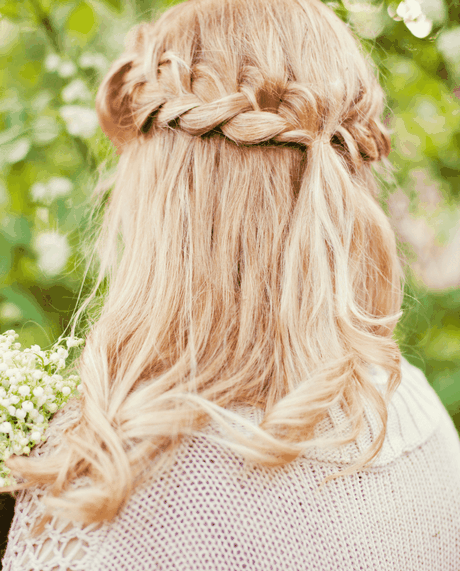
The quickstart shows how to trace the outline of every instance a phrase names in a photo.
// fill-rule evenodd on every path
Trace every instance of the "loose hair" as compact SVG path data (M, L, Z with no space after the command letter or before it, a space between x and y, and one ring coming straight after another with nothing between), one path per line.
M356 439L363 429L365 404L369 404L382 420L382 431L356 464L322 482L350 474L369 464L380 452L386 435L388 405L401 380L401 353L392 335L400 315L404 278L391 225L379 204L375 165L384 163L390 149L389 135L380 120L385 99L372 65L348 27L320 0L190 0L167 10L156 22L137 24L127 36L125 52L114 62L99 88L96 104L100 125L121 153L115 176L96 185L95 197L109 195L95 246L99 268L93 291L78 312L76 319L105 291L101 309L89 329L86 345L77 365L83 388L80 419L63 432L60 452L41 458L11 457L6 464L24 480L12 490L36 485L49 489L44 501L50 513L64 512L67 518L88 523L114 519L136 487L166 467L184 436L198 434L212 420L228 433L228 439L212 436L251 463L271 467L287 465L312 446L343 445ZM338 402L344 405L354 428L349 435L328 439L315 437L315 428ZM384 398L371 380L370 365L381 366L390 374ZM232 407L247 404L264 410L263 421L256 427ZM74 489L70 484L85 475L90 483ZM249 430L249 436L231 427L235 420Z

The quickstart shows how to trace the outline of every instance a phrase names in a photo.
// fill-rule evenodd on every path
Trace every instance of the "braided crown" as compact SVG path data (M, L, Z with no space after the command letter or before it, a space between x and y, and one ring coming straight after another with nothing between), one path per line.
M120 149L128 141L162 128L179 129L191 135L200 136L217 132L240 145L257 145L265 142L309 146L318 142L332 144L343 151L356 166L363 161L376 161L389 154L390 148L389 136L384 126L368 112L363 112L361 104L368 107L369 103L362 93L354 100L349 112L333 125L327 124L321 98L309 87L294 81L264 78L258 68L248 65L240 72L238 92L227 94L215 71L200 62L191 68L171 51L165 51L159 60L158 68L153 76L145 72L145 61L139 53L131 54L114 63L105 81L106 90L100 89L96 103L102 129ZM141 45L141 33L135 47L137 53Z

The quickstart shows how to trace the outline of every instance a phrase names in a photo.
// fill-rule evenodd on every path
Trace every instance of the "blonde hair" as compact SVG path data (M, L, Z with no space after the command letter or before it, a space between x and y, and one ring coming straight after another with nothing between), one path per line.
M401 353L392 336L401 312L403 274L393 231L377 200L379 192L373 165L389 155L389 136L379 119L384 107L383 93L371 65L347 26L319 0L192 0L169 9L156 22L137 25L127 37L125 53L113 64L99 88L96 103L100 124L121 153L115 177L96 186L96 195L102 196L113 182L96 245L100 268L93 291L78 315L107 287L102 309L91 329L78 366L83 386L80 420L63 433L64 449L46 458L11 458L7 464L25 479L15 489L37 485L51 488L45 501L50 513L65 510L66 517L87 523L114 519L135 488L166 466L184 435L196 434L213 419L232 436L221 441L248 461L266 466L284 466L311 446L343 445L355 439L364 428L364 408L368 401L383 422L380 434L356 464L324 481L356 472L378 455L385 439L388 403L401 381ZM349 436L332 439L315 438L315 428L337 402L345 404L354 429ZM261 407L265 414L260 426L241 419L251 436L231 429L230 421L240 418L230 407L240 404ZM390 373L385 398L372 383L369 364L380 365ZM69 484L81 476L90 476L90 484L73 490Z

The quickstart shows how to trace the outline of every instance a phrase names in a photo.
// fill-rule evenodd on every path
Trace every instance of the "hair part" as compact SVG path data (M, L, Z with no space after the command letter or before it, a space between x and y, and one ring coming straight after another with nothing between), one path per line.
M157 22L137 25L127 39L125 52L112 66L101 85L96 101L100 124L122 154L95 247L100 265L94 289L75 317L75 322L98 298L98 290L104 281L109 286L97 319L91 326L78 367L83 387L80 420L63 432L64 449L44 459L11 457L6 464L25 480L13 490L35 485L50 487L45 502L51 514L65 509L66 517L87 523L114 519L136 487L168 466L183 436L199 433L212 419L231 436L225 439L214 438L253 463L273 467L286 465L312 446L342 445L355 440L364 428L364 408L369 404L382 421L382 430L367 452L351 468L330 476L325 481L356 472L379 454L385 440L388 404L401 380L399 348L391 336L400 316L403 274L397 253L394 233L376 198L378 191L372 164L387 157L390 147L388 134L380 121L384 99L373 69L346 25L318 0L192 0L169 9ZM337 402L345 404L353 429L347 437L315 438L315 428ZM261 425L254 426L230 409L239 404L257 406L265 412ZM372 383L368 364L380 365L390 373L385 398ZM69 484L83 475L91 478L90 484L74 490ZM250 430L250 438L231 428L232 418ZM100 197L108 186L102 181L94 191Z

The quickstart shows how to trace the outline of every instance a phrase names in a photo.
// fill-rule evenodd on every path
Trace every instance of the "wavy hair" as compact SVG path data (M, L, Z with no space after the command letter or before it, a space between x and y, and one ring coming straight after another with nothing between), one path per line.
M251 463L267 466L284 466L313 446L343 445L356 439L363 429L366 402L381 418L382 431L356 464L322 482L355 472L377 457L386 436L388 403L401 381L401 353L392 335L400 315L404 277L393 230L378 202L377 164L384 164L390 149L389 135L380 120L385 99L372 65L348 27L320 0L191 0L166 10L156 21L135 26L127 37L124 53L113 64L99 88L96 104L100 125L120 152L115 176L96 185L96 197L110 192L95 246L99 261L96 285L76 316L98 298L101 284L107 284L101 309L90 327L78 368L82 381L81 418L62 434L63 449L45 458L10 458L6 464L24 479L14 489L37 485L49 489L44 501L50 514L64 509L67 518L90 523L114 519L137 486L165 467L184 436L198 434L212 419L230 436L219 440ZM315 429L336 403L343 403L354 428L348 437L315 438ZM263 409L263 421L256 427L231 408L243 404ZM375 388L370 371L371 364L383 367L390 374L385 397ZM89 484L75 489L69 485L81 476L89 476ZM232 419L249 429L249 436L231 428Z

